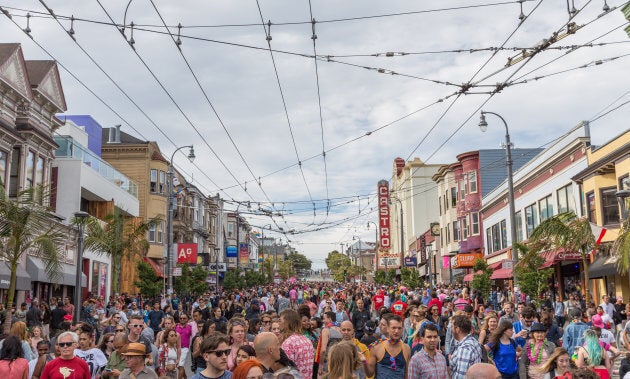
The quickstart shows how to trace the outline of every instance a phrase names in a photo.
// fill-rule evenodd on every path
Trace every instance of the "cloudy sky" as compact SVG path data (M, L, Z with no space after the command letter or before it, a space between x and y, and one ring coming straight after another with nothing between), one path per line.
M604 0L532 1L451 0L431 1L328 1L262 0L254 1L66 0L0 0L0 6L13 17L0 17L0 42L21 42L26 59L58 59L69 114L90 114L105 127L121 124L124 131L140 138L157 141L167 157L179 146L194 144L197 158L192 166L182 154L175 157L176 166L191 180L210 195L218 194L229 202L227 208L247 212L251 224L259 228L271 224L272 234L285 239L321 267L328 252L357 237L373 241L374 230L365 228L367 221L376 221L374 206L377 180L390 178L395 157L437 164L454 162L456 154L476 149L497 148L505 135L499 119L488 117L489 131L481 134L478 127L479 109L500 113L508 122L515 147L543 147L583 120L590 120L593 144L602 144L628 128L630 89L630 40L623 30L627 24L618 8L626 1L607 0L611 11L603 14ZM559 40L523 60L521 52L531 53L555 35ZM578 27L574 34L565 35L569 21ZM27 26L27 11L32 40L21 31ZM65 33L72 26L76 43ZM129 45L133 24L134 51ZM294 232L283 236L279 228ZM174 41L181 40L181 54ZM53 19L44 4L58 17ZM510 56L516 63L506 66Z

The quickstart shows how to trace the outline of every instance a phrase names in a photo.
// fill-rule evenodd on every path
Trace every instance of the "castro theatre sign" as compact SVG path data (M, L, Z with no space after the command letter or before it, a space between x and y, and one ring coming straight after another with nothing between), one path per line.
M389 183L385 180L380 180L377 185L379 220L379 257L378 268L393 267L400 266L399 258L398 255L390 255L391 242L390 225L390 214L389 201L390 197L389 192Z

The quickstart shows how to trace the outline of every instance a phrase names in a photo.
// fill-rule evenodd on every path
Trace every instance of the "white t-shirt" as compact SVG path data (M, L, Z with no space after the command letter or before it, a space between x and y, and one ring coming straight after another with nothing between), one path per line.
M599 338L602 342L610 344L614 344L616 343L614 335L611 331L606 329L602 329L601 331L602 333L600 338Z
M91 348L91 349L84 351L80 349L75 349L74 354L83 360L87 363L90 370L91 376L92 379L95 379L97 374L99 374L106 365L107 363L107 358L101 350L97 348Z

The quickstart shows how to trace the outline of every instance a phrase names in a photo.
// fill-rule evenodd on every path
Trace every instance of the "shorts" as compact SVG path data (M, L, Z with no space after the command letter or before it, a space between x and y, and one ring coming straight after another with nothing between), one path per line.
M189 348L186 348L182 347L181 350L180 360L178 366L179 367L185 367L185 363L189 352Z

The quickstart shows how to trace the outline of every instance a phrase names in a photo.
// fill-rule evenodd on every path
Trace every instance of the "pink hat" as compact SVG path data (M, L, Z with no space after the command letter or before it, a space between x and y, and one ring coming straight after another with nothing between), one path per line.
M592 316L592 324L597 327L604 328L604 324L602 318L599 314L596 314Z

